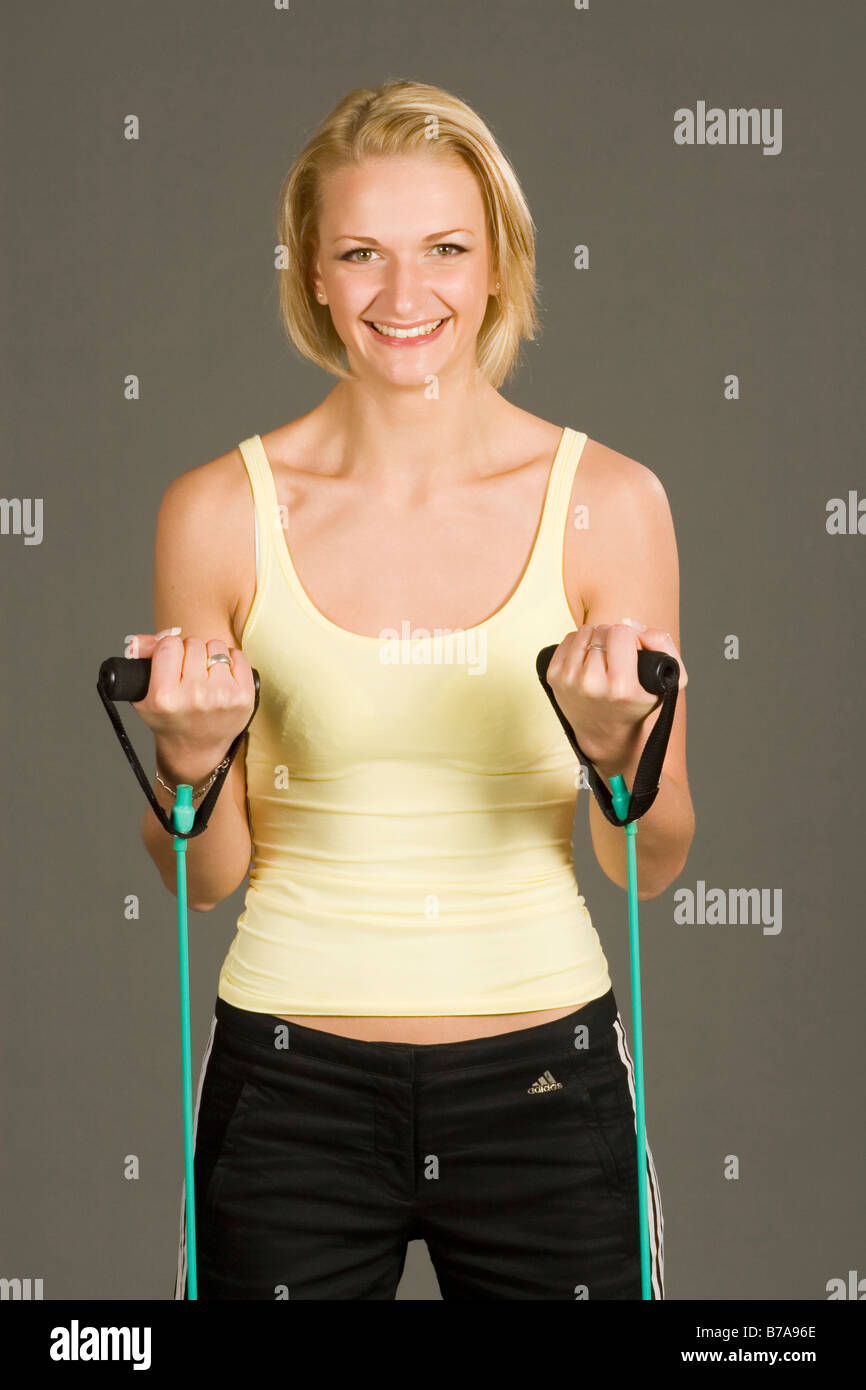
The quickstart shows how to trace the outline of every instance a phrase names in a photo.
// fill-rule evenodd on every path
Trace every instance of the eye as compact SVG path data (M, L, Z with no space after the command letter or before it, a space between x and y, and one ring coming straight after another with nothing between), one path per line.
M346 252L339 258L343 261L350 261L360 254L372 255L378 254L370 247L357 247ZM465 253L468 248L452 243L442 243L433 248L437 252L442 249L460 254ZM445 256L437 257L443 259L455 259L454 255L450 254ZM368 261L356 263L369 263Z

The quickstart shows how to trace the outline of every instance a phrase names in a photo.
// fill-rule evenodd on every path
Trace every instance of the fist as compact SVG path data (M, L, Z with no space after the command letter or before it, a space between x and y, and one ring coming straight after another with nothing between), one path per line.
M124 655L151 658L149 686L145 698L132 706L157 737L179 757L200 756L203 761L217 751L220 757L249 720L255 701L255 690L251 667L243 652L219 639L204 639L193 636L182 637L174 629L155 634L130 634ZM223 661L208 665L209 659L218 655L231 657L231 664Z
M643 721L662 701L641 687L637 672L637 653L640 648L668 653L679 662L679 690L686 686L688 678L681 656L669 633L625 620L620 624L584 625L564 638L553 654L547 672L547 681L583 752L601 774L608 777L622 773L641 746L644 734Z

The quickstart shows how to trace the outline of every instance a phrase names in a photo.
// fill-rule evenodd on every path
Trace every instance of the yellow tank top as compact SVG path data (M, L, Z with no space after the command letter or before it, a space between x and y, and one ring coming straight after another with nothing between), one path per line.
M245 1010L283 1014L444 1016L511 1013L583 1005L611 988L607 962L575 877L570 848L579 777L577 761L536 674L536 654L580 625L570 611L562 579L566 511L586 435L565 427L553 461L535 543L516 590L490 618L468 629L389 630L376 637L341 629L315 607L295 573L271 468L259 435L240 443L255 506L257 588L241 639L242 651L261 677L260 704L246 739L246 775L254 852L245 904L219 977L218 997Z

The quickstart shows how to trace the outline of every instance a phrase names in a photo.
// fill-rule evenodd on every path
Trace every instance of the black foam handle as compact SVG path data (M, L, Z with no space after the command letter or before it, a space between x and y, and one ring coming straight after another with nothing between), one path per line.
M650 693L663 696L671 685L677 688L679 677L679 664L676 659L665 653L639 647L637 658L637 672L639 684ZM557 648L556 644L540 650L536 663L539 677L546 681L548 667Z
M674 715L679 684L679 662L669 654L643 648L638 648L637 673L639 682L649 693L661 695L662 701L658 716L645 744L635 775L626 818L620 818L614 808L609 788L580 748L573 730L558 704L547 680L548 667L557 648L556 643L541 650L536 661L537 675L581 764L586 766L589 783L606 818L614 825L623 826L639 818L650 808L657 794Z
M100 669L100 677L107 695L115 702L123 701L138 702L145 698L149 687L151 668L151 658L139 658L111 657L102 662ZM252 672L256 693L260 688L259 673L253 668Z
M168 833L183 839L193 838L203 832L235 756L258 708L260 693L260 679L258 671L252 668L255 695L253 709L245 727L236 735L226 755L226 765L217 775L196 812L192 829L186 833L177 831L168 815L157 799L150 781L146 776L115 707L115 703L121 701L139 702L145 698L149 687L151 668L151 658L110 657L100 664L97 689L126 756L157 818Z

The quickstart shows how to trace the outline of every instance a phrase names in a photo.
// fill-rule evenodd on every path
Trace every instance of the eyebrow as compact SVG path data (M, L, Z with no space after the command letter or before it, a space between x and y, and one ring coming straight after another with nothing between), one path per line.
M422 239L426 242L432 242L439 241L446 237L454 234L458 232L464 232L470 235L474 235L471 229L463 228L454 228L432 234ZM378 246L382 245L375 238L368 236L361 236L354 234L342 234L334 239L335 242L344 239L348 239L365 242L371 245Z

